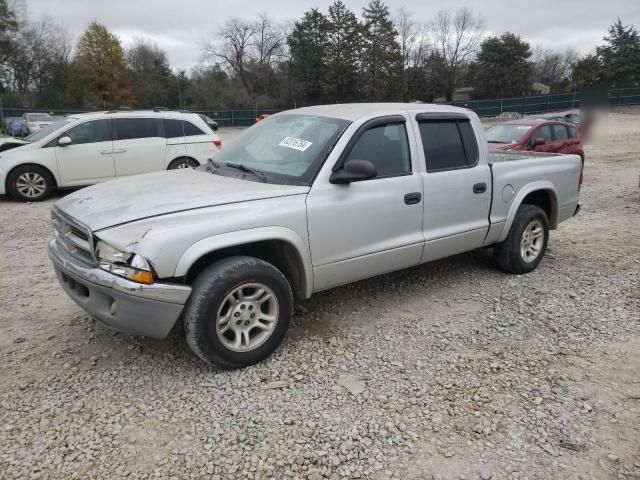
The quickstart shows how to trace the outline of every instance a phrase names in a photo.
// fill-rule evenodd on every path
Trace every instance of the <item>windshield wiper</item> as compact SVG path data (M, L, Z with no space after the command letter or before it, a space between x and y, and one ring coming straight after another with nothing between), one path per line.
M264 183L268 182L266 176L262 171L248 167L243 164L237 164L228 162L224 164L227 166L227 167L237 169L241 171L254 174L257 177Z

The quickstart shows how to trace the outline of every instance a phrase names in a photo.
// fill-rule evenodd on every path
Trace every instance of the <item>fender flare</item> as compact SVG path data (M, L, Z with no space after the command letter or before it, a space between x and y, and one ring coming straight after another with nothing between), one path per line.
M558 206L558 197L556 189L550 181L543 180L530 183L522 187L517 194L514 199L507 215L504 227L501 235L497 242L501 242L505 240L509 232L518 210L525 197L531 193L538 191L545 191L550 194L551 202L551 214L549 220L550 229L553 229L557 227Z
M304 271L302 277L304 284L301 290L305 298L310 297L313 290L313 270L309 248L298 234L289 228L270 226L236 231L215 235L201 239L186 250L181 257L176 267L174 277L184 277L197 260L210 253L229 247L239 246L260 241L277 240L287 242L297 251Z

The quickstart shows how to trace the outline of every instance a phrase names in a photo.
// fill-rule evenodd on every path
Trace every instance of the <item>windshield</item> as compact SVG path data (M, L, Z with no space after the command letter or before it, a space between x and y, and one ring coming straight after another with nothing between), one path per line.
M33 133L25 138L24 140L28 142L35 142L40 140L76 119L68 117L66 118L60 119L38 131Z
M496 125L489 128L486 132L487 139L489 143L504 143L509 144L518 143L522 138L532 127L528 125L501 124L503 125Z
M305 185L310 184L325 158L349 122L345 120L316 116L291 114L271 117L252 126L217 154L214 158L216 165L237 164L263 172L268 183L298 184Z
M52 117L48 114L32 114L28 115L28 121L31 122L47 122L52 121Z

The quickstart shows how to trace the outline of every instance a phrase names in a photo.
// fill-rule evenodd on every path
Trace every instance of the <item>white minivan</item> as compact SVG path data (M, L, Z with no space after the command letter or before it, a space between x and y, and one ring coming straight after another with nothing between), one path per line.
M27 137L25 145L0 153L0 194L8 193L18 200L27 201L39 201L47 198L54 188L85 186L115 178L162 170L182 168L195 168L214 156L221 147L221 140L197 114L163 109L133 111L119 110L70 115Z

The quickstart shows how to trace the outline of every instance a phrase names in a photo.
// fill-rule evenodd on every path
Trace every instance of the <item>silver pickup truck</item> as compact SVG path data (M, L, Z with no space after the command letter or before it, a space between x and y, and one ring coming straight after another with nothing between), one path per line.
M582 165L579 156L518 153L489 154L482 124L472 111L447 106L415 104L353 104L303 108L277 114L244 131L201 170L184 170L133 176L84 188L57 201L52 212L54 235L48 251L63 289L91 315L112 328L163 339L182 318L189 346L202 360L228 368L241 367L265 359L282 342L293 314L294 298L303 299L322 290L486 246L493 246L498 267L518 275L535 269L544 256L550 230L577 213Z

